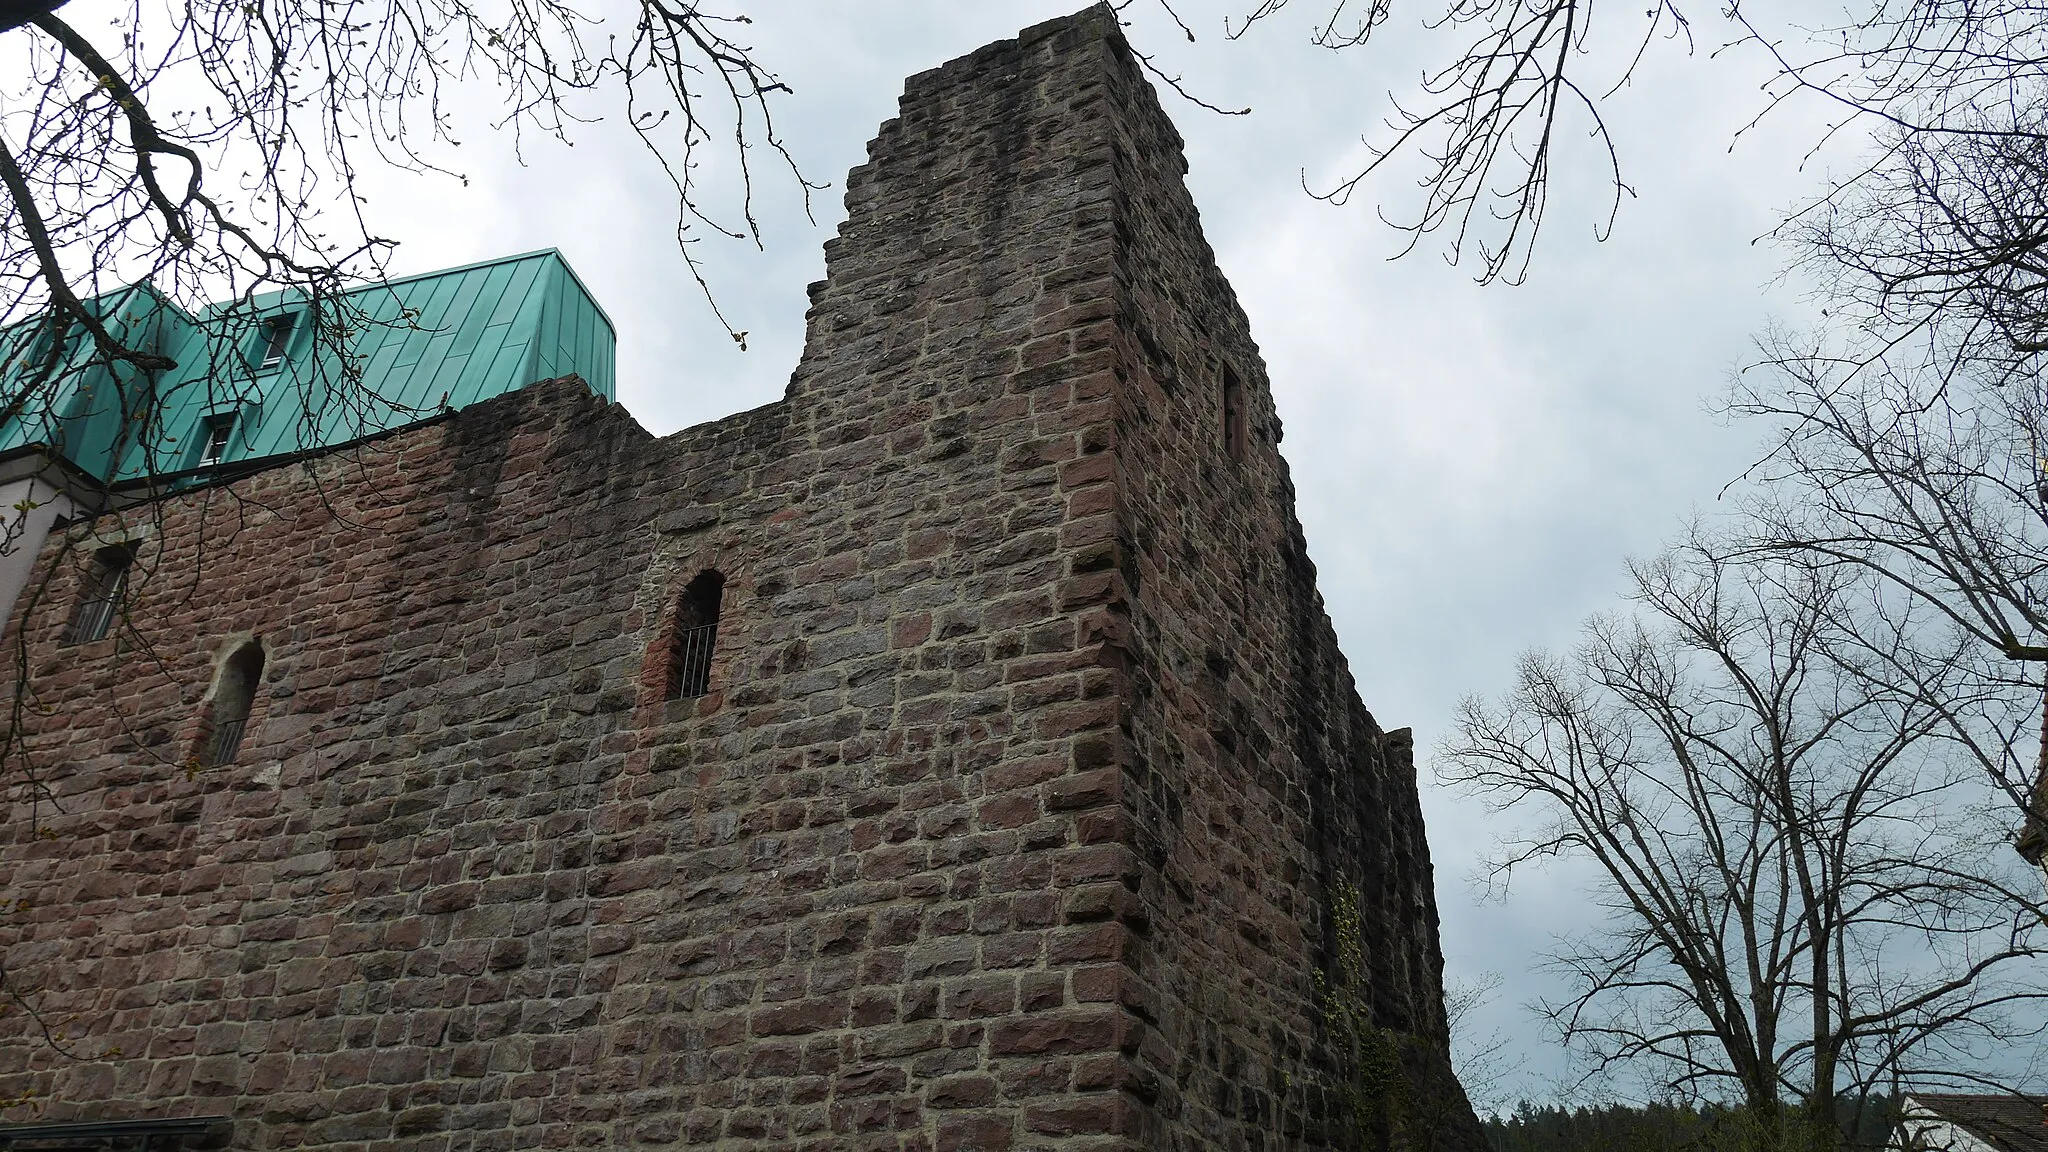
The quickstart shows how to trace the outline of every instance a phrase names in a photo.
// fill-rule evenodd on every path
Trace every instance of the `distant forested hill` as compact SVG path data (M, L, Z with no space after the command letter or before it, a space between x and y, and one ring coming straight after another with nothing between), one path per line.
M1681 1105L1612 1105L1571 1109L1535 1106L1525 1101L1510 1115L1483 1118L1492 1152L1741 1152L1732 1111L1712 1106L1700 1110ZM1890 1133L1895 1107L1890 1099L1875 1099L1864 1102L1843 1101L1840 1112L1853 1149L1881 1149Z

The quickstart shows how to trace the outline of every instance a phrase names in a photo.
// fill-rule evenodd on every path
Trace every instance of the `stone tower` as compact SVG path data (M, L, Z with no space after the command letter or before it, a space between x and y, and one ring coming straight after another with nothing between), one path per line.
M573 381L549 382L387 435L55 531L15 622L33 701L20 733L49 799L0 826L5 975L71 1038L60 1056L19 1012L0 1016L0 1098L36 1093L44 1122L220 1116L231 1147L468 1151L537 1147L985 1149L1479 1147L1477 1127L1447 1066L1432 881L1406 734L1382 732L1358 700L1313 582L1263 366L1186 193L1180 141L1102 5L917 76L848 183L849 213L812 295L805 352L784 401L659 439ZM107 546L128 548L149 580L108 639L67 645L67 627ZM241 725L239 746L215 756L222 724Z

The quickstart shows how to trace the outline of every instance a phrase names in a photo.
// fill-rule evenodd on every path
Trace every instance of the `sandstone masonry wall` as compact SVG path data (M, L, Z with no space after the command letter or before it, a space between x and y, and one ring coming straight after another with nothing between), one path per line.
M0 829L0 963L62 1044L19 1011L0 1015L0 1099L34 1092L45 1119L229 1114L233 1147L462 1152L540 1147L1006 1149L1323 1147L1349 1138L1331 1098L1313 974L1331 966L1330 894L1351 885L1368 897L1374 1015L1440 1053L1443 1027L1428 863L1408 760L1359 705L1313 588L1257 352L1199 234L1173 132L1103 7L918 75L854 174L787 400L657 440L573 381L549 382L323 458L254 474L56 533L12 630L29 706L13 718L45 797L13 802ZM726 579L709 695L664 699L681 589L709 569ZM142 592L108 640L63 644L96 548L133 542ZM233 765L196 762L229 655L260 644L264 677ZM1222 453L1213 374L1227 362L1242 379L1250 432L1242 461ZM1427 1090L1464 1109L1448 1073Z
M1118 204L1118 571L1130 611L1124 783L1146 932L1135 949L1136 1002L1154 1030L1138 1061L1148 1091L1156 1091L1151 1147L1242 1148L1386 1140L1390 1109L1415 1147L1483 1147L1483 1138L1450 1071L1432 871L1419 807L1409 733L1384 733L1361 703L1313 579L1268 381L1246 318L1216 264L1183 181L1180 137L1154 100L1125 97L1116 149ZM1346 967L1362 968L1366 986L1347 989L1408 1063L1396 1081L1370 1086L1380 1117L1363 1120L1312 1071L1331 1071L1316 976L1336 988ZM1331 903L1342 896L1356 900L1363 955L1341 958ZM1143 92L1145 80L1123 56L1122 85Z

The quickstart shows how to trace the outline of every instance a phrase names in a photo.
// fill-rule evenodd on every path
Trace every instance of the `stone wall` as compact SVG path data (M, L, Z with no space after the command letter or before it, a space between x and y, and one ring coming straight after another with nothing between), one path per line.
M1145 1089L1156 1093L1153 1146L1245 1148L1386 1139L1392 1123L1414 1147L1482 1147L1482 1137L1448 1065L1435 899L1408 732L1384 733L1361 704L1316 585L1280 444L1282 431L1249 323L1215 263L1184 185L1180 138L1127 62L1116 155L1121 243L1118 253L1118 573L1129 608L1125 784L1145 932L1134 949L1135 1001L1157 1034L1139 1060ZM1388 1082L1355 1082L1349 1091L1377 1097L1364 1108L1317 1078L1331 1071L1316 977L1363 1010L1410 1066ZM1359 908L1362 954L1339 957L1331 900L1348 894ZM1363 986L1340 987L1344 968L1360 969Z
M334 454L209 487L54 534L16 621L17 730L42 797L17 797L0 832L5 977L64 1038L50 1044L21 1011L0 1015L0 1098L35 1092L44 1119L229 1114L234 1148L465 1150L536 1147L909 1148L1315 1147L1383 1137L1348 1132L1322 1036L1315 972L1332 969L1331 893L1365 893L1373 1015L1440 1065L1443 1023L1428 864L1408 759L1360 707L1313 588L1261 366L1183 190L1177 137L1100 7L917 76L846 187L849 209L810 309L806 349L785 401L657 440L572 381L548 383ZM709 569L726 579L709 695L668 700L668 643L684 585ZM134 544L141 590L112 638L63 643L97 548ZM229 655L255 643L264 679L234 763L203 765L209 719ZM1225 363L1242 379L1247 433L1241 461L1223 451L1216 379ZM1469 1123L1454 1081L1416 1081ZM1476 1148L1453 1123L1434 1144Z

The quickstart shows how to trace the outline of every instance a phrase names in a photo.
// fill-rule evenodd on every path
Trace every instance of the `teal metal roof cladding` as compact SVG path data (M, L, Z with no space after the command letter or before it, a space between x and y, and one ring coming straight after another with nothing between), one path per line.
M366 286L323 308L317 321L305 299L276 294L214 306L195 319L141 285L107 299L100 309L134 343L162 352L179 364L154 379L155 404L150 406L142 376L124 367L79 367L60 380L54 399L0 425L0 452L34 443L46 444L82 470L106 483L182 474L200 480L217 468L344 444L552 378L576 373L600 396L614 397L615 334L610 321L557 250L544 250ZM316 322L341 339L315 340Z

